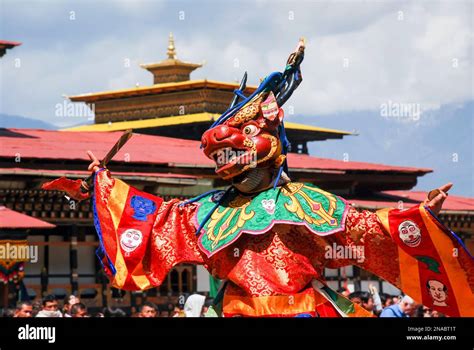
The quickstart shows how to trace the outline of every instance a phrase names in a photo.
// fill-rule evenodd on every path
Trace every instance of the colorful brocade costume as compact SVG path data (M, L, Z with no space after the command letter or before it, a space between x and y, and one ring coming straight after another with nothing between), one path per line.
M329 289L324 283L323 269L356 265L381 277L411 296L418 302L452 316L474 316L474 266L472 258L452 233L439 223L429 210L422 206L403 211L397 210L383 210L376 213L355 210L338 197L307 184L291 183L250 196L231 192L219 206L197 237L196 232L202 215L224 192L219 192L203 197L197 202L184 205L178 200L164 201L160 198L134 189L120 180L111 178L108 171L101 169L95 176L94 211L96 228L101 238L101 256L103 264L115 287L130 290L142 290L161 285L172 267L181 263L203 264L214 277L228 281L223 302L224 316L295 316L303 314L325 317L350 316L371 316L365 310ZM429 281L437 281L444 286L444 298L435 298L427 286ZM363 252L348 259L342 259L337 256L337 247L354 247L353 252ZM408 224L416 229L414 240L406 237L401 230Z
M186 202L176 200L164 201L159 197L140 191L111 176L108 170L103 168L95 172L92 196L95 226L100 239L98 253L105 270L115 287L128 290L142 290L159 286L173 267L181 263L203 264L212 276L226 281L223 302L223 316L318 316L322 317L371 316L369 312L329 288L322 277L324 269L356 265L388 281L418 302L450 316L474 316L474 261L455 234L441 224L428 208L422 205L405 210L357 211L340 198L310 184L293 182L289 179L286 157L289 146L284 127L282 106L302 80L300 68L304 53L304 42L300 42L295 52L289 56L284 73L275 72L267 76L251 96L244 96L246 74L230 107L202 136L201 146L206 156L216 162L216 174L233 183L226 191L214 191ZM42 186L46 189L64 190L72 197L82 201L90 195L81 191L81 182L62 178Z

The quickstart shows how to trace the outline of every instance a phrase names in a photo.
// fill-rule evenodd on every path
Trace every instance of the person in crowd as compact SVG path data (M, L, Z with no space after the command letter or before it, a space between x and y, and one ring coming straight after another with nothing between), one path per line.
M353 301L352 302L360 305L362 302L360 297L360 293L362 292L357 291L355 292L353 292L348 295L349 300Z
M14 317L15 311L14 309L8 308L4 308L0 310L0 317L7 318Z
M415 303L413 299L406 295L398 303L390 306L383 309L382 314L381 312L380 317L392 317L399 318L410 317L414 311Z
M71 307L75 304L80 303L80 301L79 297L75 296L76 295L71 294L64 299L63 311L64 317L71 317Z
M141 306L139 315L138 316L138 317L143 318L153 318L157 317L158 309L158 308L154 303L150 302L147 301Z
M184 306L184 310L186 317L201 317L202 310L205 303L206 297L202 295L196 294L191 294L187 299Z
M381 299L383 308L393 305L393 300L391 295L386 293L383 293L380 295Z
M433 310L428 307L422 305L421 307L420 305L421 311L421 317L428 318L434 317L433 316Z
M37 314L41 311L42 307L42 300L36 300L32 302L32 316L33 318L37 316Z
M58 310L58 303L57 298L53 295L48 295L43 298L41 312L40 310L36 316L37 317L63 317L62 313Z
M202 309L200 317L205 317L205 316L209 309L209 306L205 305L202 308Z
M433 318L437 318L446 317L446 315L436 310L432 310L432 316Z
M383 309L383 306L380 294L379 294L377 289L374 284L369 284L369 293L371 294L373 302L373 308L372 310L373 314L379 316Z
M424 315L424 311L425 307L424 306L420 304L416 304L414 307L414 311L412 313L412 317L416 318L420 318L425 317Z
M17 303L16 309L15 309L13 317L18 318L32 318L33 308L31 303L27 301L22 301Z
M373 296L368 292L362 292L360 296L362 302L361 306L368 311L373 313L374 311L375 306Z
M126 317L127 315L124 310L123 310L119 308L111 307L107 307L103 309L103 313L104 317Z
M361 306L367 310L371 312L372 312L374 308L374 303L373 298L368 292L356 291L358 292L354 292L349 295L349 298L352 302Z
M186 315L184 311L181 307L177 306L176 306L173 311L172 316L173 317L186 317Z
M72 318L81 318L88 317L87 307L82 303L79 302L72 305L70 309L70 313Z
M175 305L171 303L168 303L167 305L167 309L170 316L171 318L174 314Z

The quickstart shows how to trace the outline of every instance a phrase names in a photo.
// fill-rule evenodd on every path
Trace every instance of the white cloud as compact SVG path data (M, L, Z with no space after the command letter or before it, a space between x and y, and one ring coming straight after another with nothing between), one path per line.
M249 84L257 84L259 79L276 69L283 70L285 61L300 35L307 36L308 44L303 70L304 82L288 103L295 107L295 115L315 115L354 110L379 110L381 104L389 100L400 103L418 103L424 109L472 99L472 26L468 2L426 2L421 4L389 2L380 3L360 2L330 2L275 3L258 2L256 7L252 7L253 2L243 2L237 16L234 8L214 8L212 13L203 12L202 6L214 6L214 2L195 7L190 3L183 4L187 14L187 21L177 22L175 8L168 9L163 2L142 2L138 6L128 1L115 2L108 18L104 18L103 29L110 23L111 31L90 32L76 45L68 45L70 38L59 31L51 34L55 40L45 40L44 46L31 49L26 41L22 47L10 51L0 62L2 73L2 112L38 118L58 124L68 123L54 117L54 105L62 100L61 94L73 94L132 87L138 82L142 85L151 85L152 76L139 67L139 63L152 62L165 58L168 32L174 28L179 59L196 62L207 61L205 67L193 73L193 77L229 81L239 80L244 71L249 71ZM164 15L153 22L132 21L129 34L114 32L114 13L135 18L138 12L148 13L153 8ZM16 57L21 58L23 65L21 69L12 68ZM289 11L294 11L294 21L288 20ZM124 59L129 59L132 66L125 68ZM403 11L403 20L399 20L399 11ZM348 67L343 67L344 59L348 60ZM240 66L234 66L236 58ZM50 13L43 9L43 15Z
M396 12L385 15L377 21L360 31L311 38L310 43L314 43L314 48L309 45L304 68L304 96L300 93L293 103L301 108L301 113L329 113L352 110L377 109L382 102L389 100L400 102L414 102L424 106L444 104L472 99L471 80L472 72L470 52L472 48L472 31L468 17L461 14L462 10L456 15L431 14L413 5L404 10L405 20L398 21ZM453 61L457 57L460 66L453 68ZM348 60L348 67L343 67L344 59Z

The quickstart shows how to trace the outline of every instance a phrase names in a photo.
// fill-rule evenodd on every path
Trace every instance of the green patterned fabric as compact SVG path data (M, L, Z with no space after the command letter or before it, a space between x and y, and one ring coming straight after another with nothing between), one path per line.
M293 182L274 189L269 189L252 196L245 196L237 192L228 194L204 225L199 238L199 246L209 257L237 240L242 233L261 234L266 232L276 223L282 223L304 225L312 232L319 235L328 235L340 231L344 228L344 222L347 206L343 200L337 196L324 191L310 184ZM196 226L201 223L223 195L224 190L201 198L198 202L199 207L196 213Z

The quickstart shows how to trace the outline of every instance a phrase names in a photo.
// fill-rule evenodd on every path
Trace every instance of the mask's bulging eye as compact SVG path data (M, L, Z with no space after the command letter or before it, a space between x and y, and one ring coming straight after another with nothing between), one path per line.
M249 125L248 125L243 128L243 132L245 136L247 136L251 137L256 135L260 130L257 126L251 124Z

